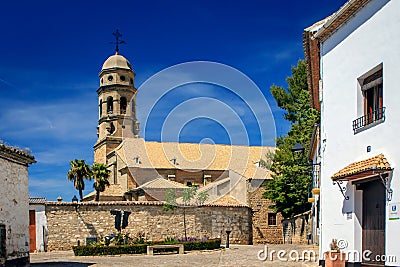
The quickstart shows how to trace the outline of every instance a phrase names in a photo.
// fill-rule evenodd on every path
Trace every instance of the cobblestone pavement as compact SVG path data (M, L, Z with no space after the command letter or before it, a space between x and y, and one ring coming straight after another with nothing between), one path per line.
M311 250L318 254L318 247L303 245L277 245L267 244L268 255L273 254L273 260L269 258L263 261L258 259L259 250L264 250L264 245L231 245L231 248L211 251L197 251L187 252L183 255L175 254L149 256L145 255L100 256L83 256L77 257L73 255L73 252L57 252L35 253L31 253L31 267L81 267L94 266L98 267L102 266L140 266L144 267L157 266L253 266L257 266L308 267L314 267L318 266L318 260L314 259L310 261L302 259L303 251L307 251ZM278 250L284 250L287 254L281 254L283 259L288 259L286 262L278 259ZM299 260L295 261L291 260L289 256L296 257L296 250L300 256ZM265 254L263 253L259 256L263 257Z

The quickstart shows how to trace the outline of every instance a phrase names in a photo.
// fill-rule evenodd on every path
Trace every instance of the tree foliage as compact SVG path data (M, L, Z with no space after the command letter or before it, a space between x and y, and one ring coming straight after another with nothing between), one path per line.
M79 191L80 201L82 201L83 197L83 193L82 193L85 188L84 179L92 180L91 179L91 171L89 165L85 164L85 160L81 160L75 159L70 161L71 168L70 169L67 174L68 181L69 180L74 182L74 187Z
M313 127L319 120L319 112L311 107L310 96L307 86L306 67L305 62L300 60L297 66L292 68L292 76L287 78L288 85L287 89L276 85L271 86L271 92L276 100L279 107L285 110L284 119L288 120L291 124L291 128L287 135L278 137L276 141L277 149L270 169L272 172L272 180L266 184L266 190L264 197L272 200L275 203L271 206L276 212L280 212L285 217L289 217L304 212L310 208L308 201L308 192L312 181L311 170L308 159L308 154ZM293 155L291 148L299 141L305 148L304 154Z
M106 187L110 186L109 179L108 181L111 172L106 164L100 163L94 163L91 168L91 170L94 181L93 187L95 188L96 192L96 196L95 200L99 202L100 192L104 192Z

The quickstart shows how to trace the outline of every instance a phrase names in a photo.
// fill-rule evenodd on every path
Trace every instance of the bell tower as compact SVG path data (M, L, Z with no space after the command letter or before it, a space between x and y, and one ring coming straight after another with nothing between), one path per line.
M98 97L98 103L99 115L97 131L98 139L94 146L94 162L99 163L106 163L107 155L111 152L122 142L123 138L130 138L139 137L139 123L136 118L136 94L137 90L134 85L135 74L129 61L118 53L118 43L121 44L117 38L116 53L108 58L104 63L99 74L100 86L97 91Z

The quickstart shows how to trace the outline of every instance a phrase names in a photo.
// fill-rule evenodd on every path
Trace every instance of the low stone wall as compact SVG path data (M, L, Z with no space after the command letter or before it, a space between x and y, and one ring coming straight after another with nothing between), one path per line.
M110 215L110 210L118 210L131 212L128 226L121 230L122 234L128 233L130 237L134 237L142 233L148 241L161 241L168 237L175 237L180 238L184 237L183 216L183 208L178 208L173 211L164 212L162 208L162 203L158 202L121 202L85 202L76 204L63 202L46 202L46 211L48 227L48 251L63 250L70 250L72 246L77 244L79 239L81 244L85 244L86 237L96 236L100 238L118 231L114 227L114 215ZM223 206L211 206L207 206L186 208L186 222L187 236L199 238L207 237L212 238L221 237L224 244L226 237L225 230L231 230L230 242L236 244L252 244L252 227L251 208L244 206L229 207Z
M283 231L283 235L284 243L291 244L308 244L307 235L312 233L312 226L311 211L308 211L301 214L295 216L292 218L282 220Z

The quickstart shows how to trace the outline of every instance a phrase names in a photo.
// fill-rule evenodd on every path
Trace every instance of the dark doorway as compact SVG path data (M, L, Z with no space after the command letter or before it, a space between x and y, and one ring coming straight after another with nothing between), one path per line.
M363 190L363 211L362 222L362 247L363 251L369 250L373 253L369 256L370 260L363 259L363 263L371 263L380 265L384 265L384 261L380 261L380 256L385 254L385 221L386 199L386 191L380 179L361 184L359 188Z

